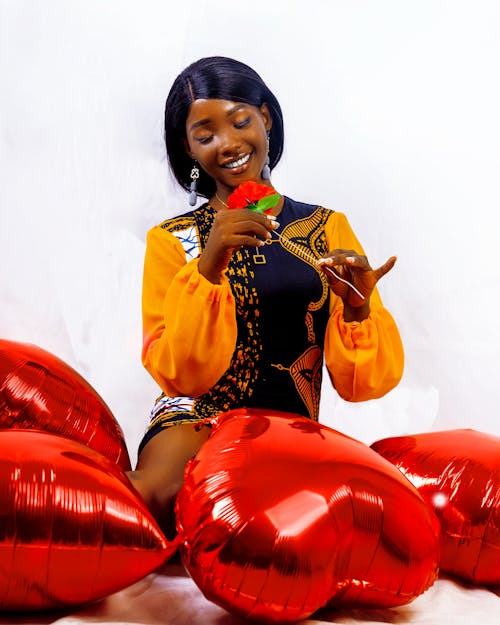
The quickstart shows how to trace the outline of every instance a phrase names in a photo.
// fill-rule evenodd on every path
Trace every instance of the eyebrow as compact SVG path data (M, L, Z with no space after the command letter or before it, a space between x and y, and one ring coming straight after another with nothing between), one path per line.
M193 123L190 127L190 131L191 131L201 126L209 124L212 120L210 118L206 118ZM246 107L247 105L243 103L236 105L227 111L226 117L229 117L239 110Z

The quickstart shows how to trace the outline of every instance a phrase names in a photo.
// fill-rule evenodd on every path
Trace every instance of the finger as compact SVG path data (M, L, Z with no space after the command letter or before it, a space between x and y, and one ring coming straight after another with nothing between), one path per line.
M318 268L321 272L325 274L330 284L334 281L340 281L345 280L350 278L349 271L342 265L330 265L323 263L318 264Z
M348 266L355 267L359 269L366 270L371 270L371 267L366 256L356 255L346 255L344 259L344 263Z
M326 254L323 257L323 259L327 259L331 257L348 254L355 255L358 253L355 250L351 249L340 248L336 248L336 249L331 250Z
M330 286L337 285L345 284L345 280L351 276L347 276L342 266L338 266L334 268L323 264L318 267L319 270L326 275L328 282Z
M243 246L254 247L260 247L265 245L264 241L257 237L253 237L248 235L242 235L237 237L237 242L234 247L239 246L239 247Z
M228 216L228 212L224 212L226 217L232 220L241 221L251 221L259 223L269 230L276 228L279 224L276 219L275 216L257 212L247 209L235 209L234 211L230 211Z
M339 281L339 270L324 264L318 265L318 269L328 277L329 281L333 281L334 280Z
M329 256L321 258L317 262L318 266L324 265L332 267L332 266L343 267L355 267L364 270L370 270L371 268L366 257L357 254L353 251L340 251L337 253L331 252Z
M260 223L256 223L251 221L243 221L238 223L235 227L235 235L252 235L264 240L268 239L272 236L269 229Z
M340 276L339 268L333 269L327 266L320 268L329 274L327 278L330 288L335 289L335 293L341 297L344 297L346 293L349 288L353 290L360 299L361 301L366 299L367 295L362 293L353 283ZM342 289L339 291L338 289Z
M396 256L392 256L382 265L378 268L374 270L375 275L377 279L377 281L392 269L397 259L397 257Z
M253 217L254 216L258 218L258 222L262 224L269 231L276 229L281 224L276 220L275 216L261 213L256 214L250 211Z

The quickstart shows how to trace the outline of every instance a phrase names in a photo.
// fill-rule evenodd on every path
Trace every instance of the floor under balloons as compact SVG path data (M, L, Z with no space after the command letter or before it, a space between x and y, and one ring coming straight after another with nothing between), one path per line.
M111 625L244 625L250 622L231 614L205 599L202 593L179 564L167 564L159 570L127 588L83 609L69 613L50 613L31 615L1 615L0 625L86 625L100 623ZM491 591L484 588L465 586L448 579L439 579L430 589L409 604L396 608L386 609L326 611L322 610L316 613L309 619L302 621L302 625L332 624L337 625L373 625L383 623L421 625L498 625L500 617L500 588Z

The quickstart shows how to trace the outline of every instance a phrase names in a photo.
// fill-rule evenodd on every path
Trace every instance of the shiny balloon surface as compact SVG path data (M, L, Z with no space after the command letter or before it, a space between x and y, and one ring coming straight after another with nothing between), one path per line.
M51 434L29 430L2 430L0 434L0 610L40 610L84 603L101 598L138 580L166 561L173 551L137 493L132 487L119 467L100 454L72 440Z
M441 522L441 554L440 569L449 574L474 583L489 585L500 585L500 438L470 429L460 429L384 439L373 444L372 448L397 466L418 489L435 511Z
M0 339L0 428L34 429L50 432L74 439L87 446L98 451L121 466L125 470L130 470L130 461L122 430L111 412L102 399L89 383L72 368L54 355L34 345Z
M184 485L177 499L178 529L183 540L182 552L185 566L206 597L230 611L261 622L276 623L293 622L307 617L322 606L395 606L409 602L432 584L437 576L439 524L432 511L415 489L396 468L364 444L303 417L270 411L238 410L223 416L198 454L187 466Z

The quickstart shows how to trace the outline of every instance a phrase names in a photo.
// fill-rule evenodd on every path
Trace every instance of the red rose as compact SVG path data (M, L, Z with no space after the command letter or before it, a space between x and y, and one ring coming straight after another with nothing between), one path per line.
M273 195L277 195L275 190L271 187L251 181L248 181L241 184L229 195L227 204L230 209L234 209L249 208L255 210L259 210L257 203L261 198ZM267 212L272 208L268 208L264 211Z

